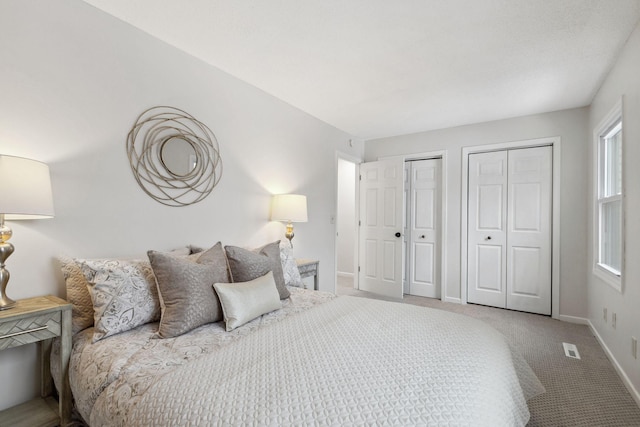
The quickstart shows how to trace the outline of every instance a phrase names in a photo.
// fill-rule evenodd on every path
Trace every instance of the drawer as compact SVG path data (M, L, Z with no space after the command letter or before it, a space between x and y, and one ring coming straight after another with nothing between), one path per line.
M60 336L61 332L61 311L51 312L52 313L38 314L16 320L10 320L0 323L0 350L36 342L55 337Z

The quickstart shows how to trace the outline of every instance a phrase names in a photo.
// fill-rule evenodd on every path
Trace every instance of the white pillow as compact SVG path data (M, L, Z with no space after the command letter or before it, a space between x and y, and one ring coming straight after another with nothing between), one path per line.
M270 270L267 274L256 279L247 282L225 283L215 283L213 286L219 297L222 308L227 331L231 331L236 328L262 315L281 308L282 307L278 290L275 283L273 274Z

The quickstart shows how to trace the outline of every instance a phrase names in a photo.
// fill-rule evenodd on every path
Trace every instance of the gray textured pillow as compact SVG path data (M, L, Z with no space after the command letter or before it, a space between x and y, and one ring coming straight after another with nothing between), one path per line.
M165 338L174 337L185 333L202 325L222 320L222 310L218 299L212 287L213 283L229 281L226 258L220 241L215 246L206 251L186 257L177 257L160 252L148 251L149 259L155 275L158 287L162 312L158 333L158 337Z
M274 279L273 274L270 270L267 274L251 281L231 284L223 283L215 283L213 286L220 299L223 311L227 331L231 331L236 328L262 315L281 308L282 306Z
M280 255L279 240L259 248L253 250L253 251L233 246L225 246L232 282L247 282L263 276L268 272L272 271L280 299L285 299L291 296L285 284Z
M87 287L92 301L94 316L94 323L93 342L118 333L127 331L141 325L159 320L160 316L160 307L157 289L152 269L148 261L144 260L133 260L129 261L106 259L104 260L77 260L78 264L82 270L88 283Z

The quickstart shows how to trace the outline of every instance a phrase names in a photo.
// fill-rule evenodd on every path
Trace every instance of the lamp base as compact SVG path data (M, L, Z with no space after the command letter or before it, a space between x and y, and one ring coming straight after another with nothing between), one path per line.
M8 270L5 269L5 262L8 257L14 252L14 246L10 243L5 241L1 241L0 244L0 310L10 309L17 303L6 295L6 288L8 284L10 275Z
M16 304L16 302L10 298L3 294L0 298L0 311L5 310L7 310L13 308Z
M285 237L289 240L291 248L293 248L292 241L292 240L294 236L293 226L292 222L288 222L286 226L286 228Z

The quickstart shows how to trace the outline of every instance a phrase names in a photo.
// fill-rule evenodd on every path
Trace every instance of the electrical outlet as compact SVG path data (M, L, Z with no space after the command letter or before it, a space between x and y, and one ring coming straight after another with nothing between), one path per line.
M616 313L612 313L612 324L611 324L614 329L616 329L617 317Z
M637 340L636 338L632 336L631 339L632 344L631 347L632 353L632 357L635 359L637 359Z
M607 316L607 308L603 308L603 320L604 320L606 324L608 319Z

